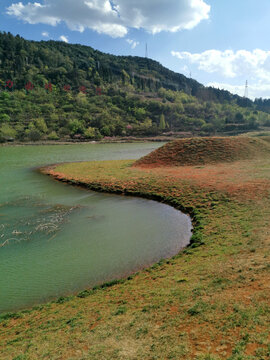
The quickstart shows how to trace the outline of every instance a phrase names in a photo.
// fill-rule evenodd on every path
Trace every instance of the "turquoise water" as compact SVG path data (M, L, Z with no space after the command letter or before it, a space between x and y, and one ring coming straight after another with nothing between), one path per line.
M20 146L0 147L0 312L12 311L24 308L82 290L88 287L126 275L159 260L173 255L188 244L191 234L191 223L189 217L164 204L137 198L97 193L59 183L50 178L38 173L35 168L43 165L60 162L123 159L136 159L157 148L161 144L151 143L136 144L97 144L42 146Z

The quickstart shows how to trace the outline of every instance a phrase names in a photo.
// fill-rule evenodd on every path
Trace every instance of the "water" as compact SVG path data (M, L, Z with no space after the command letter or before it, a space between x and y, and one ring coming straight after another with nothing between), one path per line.
M123 159L137 159L161 145L150 143L142 144L106 144L43 146L22 146L0 147L0 312L12 311L24 308L79 291L91 286L123 276L159 260L176 254L180 249L188 244L191 234L191 222L187 216L166 205L143 199L113 195L100 194L60 183L35 171L35 167L58 162L75 161Z

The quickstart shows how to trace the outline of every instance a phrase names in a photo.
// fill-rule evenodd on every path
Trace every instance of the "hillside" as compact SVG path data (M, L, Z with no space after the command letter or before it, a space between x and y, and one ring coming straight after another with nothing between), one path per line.
M157 62L147 58L114 56L97 51L90 47L51 41L45 42L27 41L20 37L0 32L0 142L11 141L64 140L98 140L104 137L129 136L156 136L165 133L189 133L189 136L222 135L235 135L245 132L270 128L270 114L258 110L256 103L220 90L207 88L195 81L167 69ZM265 102L261 101L260 108L264 109Z
M264 154L270 155L270 145L263 140L254 138L242 137L221 138L215 137L210 138L202 138L184 139L170 142L135 162L134 166L146 167L165 166L184 166L208 164L223 162L229 162L239 160L252 159L259 155Z
M170 89L176 91L183 91L188 94L195 96L203 100L212 100L222 102L236 100L240 106L243 102L243 99L226 91L210 88L206 88L201 84L194 80L188 78L181 74L176 73L166 68L156 61L148 58L125 56L116 56L100 52L88 46L84 46L79 44L67 44L63 42L55 41L44 41L38 42L25 40L18 35L14 36L9 33L0 33L0 61L1 65L0 72L1 85L4 86L6 80L11 79L14 83L14 88L18 90L24 89L26 82L31 81L37 86L43 87L45 82L51 82L59 87L63 87L66 84L70 84L74 90L79 90L80 86L91 87L93 84L99 86L103 83L111 84L117 81L124 79L134 86L137 89L155 91L161 88ZM247 106L247 99L245 99L244 106Z

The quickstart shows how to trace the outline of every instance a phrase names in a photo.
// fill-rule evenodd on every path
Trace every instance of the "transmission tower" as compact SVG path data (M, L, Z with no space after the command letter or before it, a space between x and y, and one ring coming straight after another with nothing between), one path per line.
M245 87L244 98L248 98L248 81L246 81Z
M148 45L146 42L145 53L145 58L148 58Z

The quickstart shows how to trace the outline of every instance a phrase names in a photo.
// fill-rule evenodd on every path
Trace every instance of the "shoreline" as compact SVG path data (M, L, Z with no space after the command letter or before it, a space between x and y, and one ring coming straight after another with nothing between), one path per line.
M147 271L164 263L167 263L189 248L197 247L203 245L196 240L196 234L200 226L200 221L193 209L183 208L179 204L177 207L173 201L169 201L147 193L143 194L129 192L127 191L123 192L115 191L110 191L94 186L90 188L88 184L80 182L76 182L64 178L60 178L56 175L52 175L51 171L56 167L63 164L70 164L67 162L65 163L51 164L51 165L33 168L34 170L59 182L80 188L86 190L107 194L125 196L155 201L172 207L189 217L191 224L191 235L189 243L178 251L173 255L159 260L131 271L127 271L123 276L99 283L88 288L54 297L43 303L37 303L21 309L7 311L0 313L0 323L2 318L15 318L21 314L27 313L35 310L41 308L57 303L67 302L75 298L83 298L90 295L97 290L113 287L115 285L124 283L130 280L139 273L143 271Z
M130 143L137 143L160 142L166 142L175 140L180 138L173 137L169 137L137 138L133 138L133 137L129 139L127 138L120 138L104 140L82 141L75 141L77 140L71 141L52 141L48 140L33 142L17 142L19 141L0 143L0 147L13 146L30 146L59 145L79 145L102 144L112 144L117 143L115 144Z
M180 135L176 134L144 137L137 137L133 136L127 137L112 137L104 138L100 140L79 140L75 139L61 140L50 140L28 141L8 141L0 143L0 147L11 146L32 146L55 145L84 145L96 144L133 143L137 143L144 142L142 143L153 142L168 142L176 140L187 139L198 137L204 138L210 136L206 134L201 135L199 134L184 133ZM230 134L218 133L210 137L224 137L247 136L256 137L265 136L269 136L270 132L269 130L263 130L258 131L246 132L239 134Z
M171 258L160 261L129 276L82 291L78 294L66 297L17 313L0 315L0 354L2 343L7 354L17 355L30 339L35 347L46 335L47 355L68 358L74 349L80 349L82 358L94 358L102 346L104 358L117 359L119 354L112 351L121 350L124 340L134 344L136 357L143 345L145 358L158 357L166 358L169 348L179 344L175 349L175 358L196 359L198 354L226 359L236 353L245 358L257 359L259 355L262 360L267 359L267 315L269 256L267 234L269 230L268 214L270 214L269 196L270 176L265 170L270 160L262 153L262 158L210 165L143 169L132 165L134 161L125 160L56 164L42 167L37 171L74 186L82 186L90 190L142 197L163 202L187 213L194 214L196 221L192 244ZM44 354L43 347L29 352L29 360ZM27 325L30 321L33 327L33 334L29 334ZM80 344L74 348L68 339ZM166 344L160 340L165 332ZM258 180L259 175L264 178L264 183ZM154 342L156 349L148 348ZM115 343L115 336L121 340ZM183 357L182 346L186 349Z
M112 189L104 188L100 185L96 184L91 184L84 182L70 179L64 176L59 175L59 173L53 171L58 166L65 164L71 164L68 162L64 163L53 164L36 168L37 171L42 174L50 177L57 181L84 189L101 193L105 193L110 194L126 196L143 198L143 199L156 201L165 204L174 208L189 216L191 220L193 228L193 234L195 228L199 225L199 221L196 218L196 211L194 208L181 206L181 204L176 204L173 198L167 199L164 197L149 193L145 192L145 193L130 191L126 189L118 189L110 188ZM190 240L190 244L186 246L186 248L192 245L192 243ZM130 161L135 162L135 159ZM78 163L84 163L82 162L75 162Z
M195 209L191 207L185 207L175 203L174 199L169 199L149 193L142 193L116 190L109 190L96 185L89 186L89 184L78 181L70 180L53 173L53 169L58 166L64 164L70 164L68 163L59 163L35 168L36 171L42 174L50 177L57 181L73 186L79 187L79 188L100 193L105 193L115 195L134 197L155 201L172 207L177 210L186 215L189 216L191 223L191 237L189 243L175 254L167 258L163 258L150 265L147 265L130 272L123 276L112 280L103 282L92 287L81 290L81 291L57 297L44 303L34 304L26 308L0 313L0 319L6 316L12 317L25 312L26 311L31 311L38 307L42 307L63 300L67 301L72 298L77 297L81 297L80 294L85 293L89 294L96 289L100 289L110 287L116 284L123 283L131 279L136 274L142 271L147 271L147 269L155 268L159 264L172 260L186 250L194 248L203 245L203 242L199 241L200 235L200 228L201 224L200 219L197 215Z

